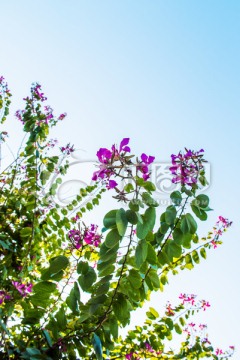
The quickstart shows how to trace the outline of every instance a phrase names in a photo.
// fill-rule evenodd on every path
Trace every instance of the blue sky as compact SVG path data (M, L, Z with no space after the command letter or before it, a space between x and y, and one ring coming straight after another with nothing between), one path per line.
M133 152L155 155L157 162L168 162L171 155L186 147L198 150L203 147L211 167L211 177L210 186L206 193L211 197L211 206L215 210L210 214L208 223L201 227L201 235L212 227L218 215L223 215L234 221L234 225L224 237L224 245L209 255L209 259L191 272L185 273L173 279L165 294L160 294L161 299L154 297L155 306L169 298L174 300L180 291L198 293L200 298L207 298L213 306L203 319L209 324L209 335L216 346L240 345L239 328L240 315L238 309L240 302L238 257L240 252L239 225L239 181L240 171L237 163L239 150L240 42L240 2L232 0L195 0L147 1L139 0L109 1L55 0L38 2L13 0L1 3L1 41L0 72L7 80L14 95L12 112L22 105L21 99L28 93L31 83L37 81L41 83L50 103L57 113L67 111L68 117L53 134L63 143L72 142L78 148L83 149L86 159L94 160L96 151L100 147L107 147L125 137L130 137ZM11 147L15 152L21 127L12 116L9 126ZM11 157L6 148L6 159ZM233 359L239 358L239 349Z

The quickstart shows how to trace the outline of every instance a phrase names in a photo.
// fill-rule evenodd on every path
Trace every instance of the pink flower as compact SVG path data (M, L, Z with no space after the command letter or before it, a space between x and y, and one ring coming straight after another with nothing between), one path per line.
M6 301L4 300L10 300L11 298L12 297L5 292L6 291L1 290L0 293L0 305L4 302Z
M40 92L41 90L41 85L37 83L36 82L36 86L35 84L31 89L31 91L33 98L37 98L36 99L41 101L42 102L46 101L47 99L44 95L44 93Z
M29 284L20 283L16 281L12 281L13 286L14 286L23 297L27 296L31 291L32 293L32 290L33 284L29 283Z
M232 224L232 222L231 222L227 219L221 216L219 216L219 220L218 220L217 224L220 224L224 227L222 228L227 228L231 226Z
M74 150L74 145L70 146L70 143L68 143L65 147L61 147L60 149L62 153L66 155L69 155L76 150Z
M194 328L196 324L191 322L191 323L188 324L189 327Z
M93 224L92 223L90 227L85 227L85 228L82 232L79 230L73 229L68 232L68 236L72 243L75 248L78 249L82 247L84 241L87 245L91 245L97 247L100 245L101 241L101 235L97 233L98 226Z
M141 161L137 168L141 171L143 175L142 176L145 181L147 181L148 180L150 176L149 171L149 166L155 159L155 157L153 156L147 156L144 152L141 156Z
M174 176L172 180L173 183L181 183L181 185L187 185L192 186L197 183L199 172L203 167L202 163L204 160L202 159L204 150L202 149L197 152L191 150L185 149L185 154L182 154L180 151L178 155L171 154L172 162L172 166L169 168Z
M148 342L145 343L146 350L150 352L154 352L154 350Z
M67 115L67 113L63 113L59 115L58 120L63 120Z
M168 303L166 307L166 315L169 316L174 316L175 312L170 303Z
M222 355L223 353L222 349L217 348L216 351L216 355Z
M125 153L130 151L130 149L128 145L130 139L128 138L124 138L121 142L119 148L119 149L115 146L117 145L112 145L112 146L111 150L110 150L106 148L100 148L96 154L100 163L99 168L99 170L98 170L93 173L92 180L96 181L99 180L104 180L106 184L107 189L111 189L116 187L117 186L117 182L113 180L110 179L111 176L115 175L113 162L118 161L118 160L123 161Z
M209 307L211 306L209 302L204 300L201 301L201 306L204 311Z
M217 243L213 240L212 239L211 243L214 249L218 248L217 247Z

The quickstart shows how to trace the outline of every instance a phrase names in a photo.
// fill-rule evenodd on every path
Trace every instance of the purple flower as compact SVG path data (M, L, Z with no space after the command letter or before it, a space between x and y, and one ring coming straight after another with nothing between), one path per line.
M100 236L97 232L98 226L93 224L91 224L90 228L87 228L84 233L83 237L86 244L91 245L95 245L93 246L98 247L101 242L101 234Z
M12 281L13 286L16 288L23 297L27 296L31 291L32 293L32 290L33 284L29 283L29 284L20 283L16 281Z
M126 354L125 358L128 360L132 360L133 358L133 354L135 353L132 352L128 354Z
M147 156L144 152L141 156L141 161L138 166L137 168L141 171L143 175L142 176L145 181L147 181L149 179L150 175L149 170L149 166L155 159L155 157L153 156Z
M116 181L114 180L109 180L107 187L107 189L112 189L116 187L118 185Z
M82 247L82 239L80 231L75 229L73 229L69 231L68 235L69 239L73 242L75 248L78 249L81 247Z
M96 247L100 246L101 240L101 235L97 233L98 227L98 226L93 224L92 223L90 227L86 227L82 232L79 230L73 229L69 231L68 236L71 241L76 249L78 249L82 247L84 242L88 245L92 245Z
M62 153L66 155L69 155L76 150L74 150L74 145L70 146L70 143L68 143L65 147L61 147L60 149Z
M93 173L92 180L96 181L99 180L105 180L106 185L107 189L111 189L116 187L117 185L116 181L112 180L110 180L110 177L114 175L114 167L113 163L116 161L124 162L124 156L126 152L130 152L130 148L128 145L130 139L128 138L124 138L121 142L119 148L119 149L115 146L117 145L112 145L111 150L110 150L106 148L100 148L96 154L100 163L99 168L99 170L98 170Z
M0 305L6 300L10 300L11 298L12 297L5 292L6 291L1 290L0 293Z
M23 125L25 122L23 118L23 116L25 112L25 110L17 110L15 114L16 118L20 121L22 122Z
M181 185L187 185L192 186L197 183L199 173L202 168L203 170L203 166L202 162L205 161L202 159L204 150L200 149L199 151L195 152L191 150L185 149L185 154L182 154L180 151L178 155L171 154L172 162L172 166L169 168L174 176L172 180L173 183L181 183Z
M67 115L67 113L63 113L59 115L58 120L63 120Z
M153 348L151 346L147 341L145 344L146 350L150 352L154 352Z
M44 96L44 93L40 92L41 90L41 85L37 83L38 84L34 85L31 89L31 91L33 98L34 98L41 101L42 102L46 101L47 99L48 98Z
M129 146L127 146L130 140L130 138L125 138L121 141L119 149L119 153L123 152L122 151L126 152L130 152L131 151Z

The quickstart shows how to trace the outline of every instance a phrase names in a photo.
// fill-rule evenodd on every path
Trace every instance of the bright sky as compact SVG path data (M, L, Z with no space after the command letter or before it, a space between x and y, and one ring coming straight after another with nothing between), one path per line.
M235 222L224 238L223 246L209 253L208 260L190 272L185 272L173 279L164 294L155 294L153 301L155 307L161 312L161 304L168 299L175 301L180 292L195 293L202 299L208 299L212 306L201 318L200 322L207 322L209 335L215 346L226 347L233 344L240 347L239 328L240 316L238 307L240 303L239 276L240 233L239 218L239 181L240 171L237 165L237 155L239 151L240 39L240 2L236 0L173 0L169 1L153 0L110 1L54 0L49 1L12 0L1 2L0 12L1 24L1 41L0 74L6 78L14 95L12 112L19 108L22 98L28 94L31 83L38 80L56 113L67 112L69 117L59 126L54 135L64 144L69 141L82 151L83 160L94 160L98 147L108 147L115 142L119 143L123 137L130 137L133 153L139 154L143 152L156 156L156 163L168 162L171 155L186 147L197 150L204 148L211 171L210 186L205 193L211 197L211 207L215 210L209 216L208 223L200 227L202 236L210 229L220 214ZM20 134L21 126L12 116L10 147L14 152L21 139ZM240 359L240 348L235 353L234 359ZM5 157L11 161L11 154L5 149Z

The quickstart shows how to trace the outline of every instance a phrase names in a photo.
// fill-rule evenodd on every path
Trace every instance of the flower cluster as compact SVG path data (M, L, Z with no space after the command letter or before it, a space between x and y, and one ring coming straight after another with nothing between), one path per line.
M152 354L152 356L156 357L161 354L162 354L162 351L155 351L152 347L148 342L146 342L144 343L145 349L140 349L144 352L142 353L146 353L147 352ZM138 357L138 352L131 352L127 354L126 353L125 358L128 360L139 360L142 358Z
M93 245L91 246L97 247L100 245L101 241L101 235L97 232L98 230L98 226L93 224L92 223L90 227L84 227L86 228L82 231L74 229L70 230L68 234L68 236L73 245L75 249L80 249L83 245L84 243L88 245Z
M56 139L50 139L46 145L48 148L53 148L58 144L58 140Z
M190 304L188 305L193 306L198 309L203 309L205 312L206 308L210 307L210 303L208 301L202 300L196 302L196 295L192 294L182 294L182 292L178 298L182 300L182 304Z
M218 358L222 359L220 358L225 358L225 359L233 355L235 348L234 346L229 346L229 350L225 351L221 350L223 349L218 348L216 349L215 353L217 356L221 356Z
M137 167L137 169L141 171L142 173L142 177L145 181L149 179L150 175L149 169L149 165L153 163L155 159L155 157L153 156L147 156L144 152L141 156L141 161Z
M10 90L8 88L8 84L6 82L4 77L2 76L0 76L0 97L4 95L5 94L9 94L10 92Z
M179 296L179 300L180 299L182 300L182 304L183 304L187 303L192 305L192 307L195 303L195 301L196 295L192 294L182 294L182 292Z
M37 83L36 84L32 86L31 91L33 98L34 98L41 101L42 102L46 101L47 100L47 96L46 98L43 92L41 92L42 88L41 90L41 85Z
M217 221L215 226L213 227L213 231L214 237L211 241L210 243L213 248L216 249L219 244L221 244L221 241L218 240L219 238L223 233L225 231L232 225L232 221L230 221L227 219L221 216L219 216L218 221ZM211 232L210 234L212 234Z
M65 113L63 113L58 116L58 120L63 120L67 115L66 111Z
M134 156L125 155L131 151L129 146L128 146L130 138L124 138L121 142L118 149L116 145L112 145L111 150L104 148L100 148L97 153L97 156L100 163L99 170L95 171L93 175L92 180L97 181L101 181L106 184L107 189L111 189L116 187L118 185L116 181L111 178L113 176L119 176L122 178L129 178L129 175L133 175L129 165L135 165L129 159ZM148 156L144 153L142 153L140 162L137 159L136 170L142 173L142 177L145 181L149 179L150 175L149 167L154 161L155 157L151 156ZM123 168L128 174L126 177L119 174Z
M6 301L4 300L10 300L11 298L12 297L5 292L6 291L1 290L0 293L0 305Z
M16 281L12 281L13 286L15 287L22 296L23 297L27 296L31 291L32 293L32 290L33 284L29 283L29 284L20 283Z
M111 150L110 150L106 148L100 148L96 154L100 163L98 171L94 172L92 179L93 181L101 180L105 181L108 189L112 189L118 185L116 181L109 178L115 174L113 163L117 161L120 161L122 167L125 162L124 157L127 152L130 152L130 148L128 145L130 139L128 138L124 138L121 142L119 148L119 149L115 146L117 145L112 145L112 146Z
M169 169L174 176L172 180L173 183L180 183L182 186L187 185L191 186L191 187L197 183L200 172L203 168L203 164L204 160L202 159L204 150L202 149L196 152L189 150L185 149L186 151L183 155L180 151L178 155L171 154L172 161L172 165Z
M47 99L41 89L41 85L37 83L32 85L31 92L31 97L27 97L22 100L26 100L27 106L25 110L18 110L15 114L16 118L24 124L32 118L30 116L29 118L29 110L31 111L30 112L34 112L37 114L36 119L36 126L40 126L44 124L49 124L54 125L56 124L58 120L62 120L66 117L66 113L64 113L60 114L57 119L53 114L53 109L48 105L44 105L42 109L38 102L43 102L47 100Z
M71 153L75 151L74 146L74 145L71 146L69 142L65 147L61 147L60 149L63 154L66 155L70 155Z
M175 310L172 306L170 302L168 302L166 306L166 309L165 314L168 316L174 316L175 314Z

